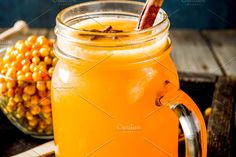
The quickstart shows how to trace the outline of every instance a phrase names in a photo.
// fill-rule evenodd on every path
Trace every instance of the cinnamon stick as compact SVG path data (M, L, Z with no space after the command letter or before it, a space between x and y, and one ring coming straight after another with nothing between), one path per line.
M153 26L154 23L158 13L163 3L163 0L147 0L145 5L143 9L141 15L140 13L139 21L137 27L138 30L145 29Z

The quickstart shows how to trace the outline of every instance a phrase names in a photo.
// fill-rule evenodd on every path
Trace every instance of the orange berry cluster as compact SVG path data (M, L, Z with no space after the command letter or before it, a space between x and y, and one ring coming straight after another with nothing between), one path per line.
M54 68L58 60L54 54L53 47L53 41L49 40L43 36L35 37L37 36L31 36L24 40L20 40L12 47L7 49L4 57L0 62L0 99L7 99L5 105L1 105L2 110L7 114L13 116L16 122L18 123L29 131L33 132L42 133L52 134L51 102L50 97L51 83L51 79Z

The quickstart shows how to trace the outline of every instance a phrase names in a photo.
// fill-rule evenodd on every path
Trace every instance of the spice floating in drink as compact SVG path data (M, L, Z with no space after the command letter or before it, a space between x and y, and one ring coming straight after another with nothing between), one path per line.
M107 27L103 30L102 31L97 29L93 29L89 30L83 29L85 31L95 32L102 33L119 33L124 32L123 30L113 29L111 25ZM99 38L106 38L104 37L115 39L113 40L118 39L118 36L114 35L109 36L101 35L96 35L82 34L78 34L81 36L91 36L90 40L95 40ZM126 35L119 35L122 36L128 36Z

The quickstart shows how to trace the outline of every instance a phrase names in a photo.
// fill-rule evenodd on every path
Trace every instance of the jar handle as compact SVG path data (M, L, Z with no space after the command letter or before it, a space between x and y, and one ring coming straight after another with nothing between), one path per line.
M168 105L169 108L177 115L185 136L186 151L186 156L191 157L206 157L207 153L207 137L205 124L204 119L200 111L197 106L189 96L181 90L179 89L169 82L168 82L166 86L168 93L160 99L160 103L163 105Z

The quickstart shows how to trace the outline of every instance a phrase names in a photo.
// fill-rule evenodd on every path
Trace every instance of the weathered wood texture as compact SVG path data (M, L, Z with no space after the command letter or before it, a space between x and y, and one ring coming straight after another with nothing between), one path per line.
M236 30L227 30L221 31L223 30L219 31L203 31L203 35L206 37L209 42L214 54L217 58L219 62L221 67L218 67L216 70L224 69L223 70L226 75L236 76Z
M173 43L173 51L172 56L175 63L177 67L178 71L185 72L197 73L210 74L220 75L222 74L220 70L215 69L219 66L216 61L206 42L204 40L198 31L192 30L172 30L170 34L170 38L172 39Z
M231 156L233 144L234 119L235 98L236 82L236 78L226 77L220 77L217 83L216 84L212 104L213 111L209 118L208 123L208 131L207 129L208 137L208 155L216 157L217 156L223 156L221 157Z
M201 36L199 32L191 30L175 30L177 31L172 30L170 36L173 42L173 51L172 56L178 70L182 72L203 73L213 74L220 75L222 74L221 71L215 71L215 70L218 66L218 65L208 46Z

